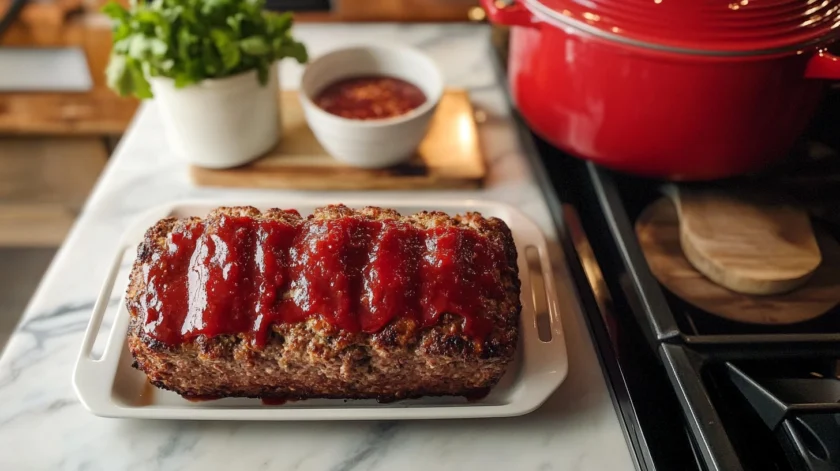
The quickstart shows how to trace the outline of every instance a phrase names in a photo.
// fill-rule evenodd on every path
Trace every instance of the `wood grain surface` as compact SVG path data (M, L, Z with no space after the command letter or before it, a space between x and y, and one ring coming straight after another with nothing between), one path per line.
M56 247L60 245L80 212L83 205L107 161L108 152L101 139L86 137L55 137L47 139L36 137L2 137L0 141L0 246L33 247Z
M805 211L785 203L771 200L767 196L737 190L695 189L673 186L667 191L674 201L680 221L681 245L687 258L695 268L714 281L734 291L746 294L777 294L793 290L804 284L821 263L821 255L811 224L810 217Z
M652 273L662 285L675 295L701 310L730 320L747 323L772 325L797 323L815 318L825 313L840 302L840 245L824 233L817 231L817 241L822 253L823 262L803 286L789 293L774 295L747 295L730 290L714 282L693 267L684 254L681 246L678 214L674 204L667 198L661 198L646 208L636 221L636 231L640 244Z
M477 129L468 95L464 90L447 90L442 97L427 134L414 158L405 164L385 169L362 169L346 165L328 155L307 125L296 91L285 91L280 94L283 127L281 142L265 156L247 165L231 169L217 170L191 167L191 175L194 183L203 186L319 190L423 189L459 189L479 187L487 171L478 140Z
M0 133L23 135L78 135L101 136L122 134L127 127L138 105L138 100L120 97L107 88L104 72L111 49L111 37L110 24L104 16L97 14L78 14L65 19L64 23L52 24L19 22L13 25L3 39L2 46L27 47L61 47L74 46L83 48L93 81L93 89L85 93L33 92L22 93L14 92L0 93Z

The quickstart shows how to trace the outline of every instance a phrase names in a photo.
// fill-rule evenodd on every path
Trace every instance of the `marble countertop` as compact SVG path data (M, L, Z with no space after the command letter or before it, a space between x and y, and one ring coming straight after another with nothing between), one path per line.
M223 190L193 187L184 164L175 158L164 141L154 102L144 103L107 167L73 229L46 274L0 360L0 469L17 470L277 469L288 470L512 469L629 470L634 467L583 317L573 312L562 313L570 365L567 379L541 409L520 418L445 421L276 423L151 421L98 418L87 412L76 398L71 383L72 370L93 305L121 234L138 214L153 206L183 198L242 197L268 194L277 199L299 193L284 191ZM423 49L441 66L447 85L467 88L476 107L488 115L480 127L480 139L491 169L485 189L434 193L436 198L477 198L512 203L533 219L556 244L556 236L549 213L522 152L502 89L493 67L488 27L479 25L309 25L297 26L296 31L314 55L352 43L401 42ZM280 68L283 88L296 88L302 67L288 61ZM406 197L408 192L376 192L376 197ZM334 192L336 202L351 194Z

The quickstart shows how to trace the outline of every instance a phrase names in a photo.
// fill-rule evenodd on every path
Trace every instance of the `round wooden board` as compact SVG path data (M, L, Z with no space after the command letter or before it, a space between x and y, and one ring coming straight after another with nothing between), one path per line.
M816 230L823 261L808 282L799 289L785 294L760 296L739 294L714 283L694 268L684 256L680 242L678 213L670 199L663 197L648 206L639 217L635 227L640 244L652 273L669 291L699 309L738 322L770 325L791 324L813 319L825 313L840 302L840 246L833 238Z

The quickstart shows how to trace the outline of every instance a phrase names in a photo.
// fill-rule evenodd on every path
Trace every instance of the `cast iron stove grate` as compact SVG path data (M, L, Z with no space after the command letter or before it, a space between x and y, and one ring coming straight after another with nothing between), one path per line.
M772 355L762 360L742 360L722 361L680 345L662 344L661 354L675 386L682 391L684 408L693 409L694 428L705 426L699 442L706 444L706 461L711 469L730 470L736 469L770 471L837 471L840 467L840 356L801 356Z

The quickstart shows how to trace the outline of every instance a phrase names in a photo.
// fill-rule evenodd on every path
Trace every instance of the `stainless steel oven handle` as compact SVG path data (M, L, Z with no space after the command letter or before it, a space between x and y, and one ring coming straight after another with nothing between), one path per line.
M605 325L611 338L616 339L619 334L614 315L613 299L605 280L604 276L575 208L569 205L563 205L564 217L569 237L577 252L582 267ZM618 283L625 300L629 304L633 314L642 325L648 321L641 316L644 308L627 272L618 273ZM653 336L643 329L644 335L653 350L656 351L658 343Z
M577 262L574 271L580 289L591 292L592 297L585 296L595 302L594 308L589 300L586 303L591 314L586 317L594 317L596 311L602 322L603 328L591 328L591 334L598 347L601 363L622 428L635 465L636 469L656 469L645 432L641 427L625 377L618 362L619 355L614 349L620 335L616 321L613 302L595 255L576 208L569 204L564 203L560 209L562 217L562 228L558 227L563 233L564 244L572 243L570 249L575 252Z
M568 235L578 255L579 260L603 319L606 323L609 318L606 314L612 310L612 300L601 269L588 238L584 230L576 208L568 204L563 204L563 216ZM608 324L608 329L613 327Z

